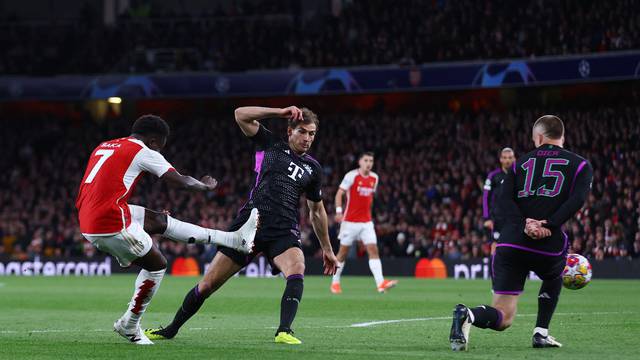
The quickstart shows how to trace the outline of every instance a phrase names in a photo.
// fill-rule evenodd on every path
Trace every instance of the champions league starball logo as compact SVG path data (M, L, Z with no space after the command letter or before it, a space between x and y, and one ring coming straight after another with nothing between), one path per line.
M578 71L582 78L586 78L589 77L590 73L590 65L588 61L586 60L581 60L578 66Z
M329 92L353 92L361 89L360 85L358 84L349 71L342 69L323 69L321 70L309 70L299 72L289 83L287 87L287 92L294 94L315 94Z
M126 97L149 97L161 95L161 91L149 76L110 76L106 77L99 77L90 82L88 86L83 91L83 96L93 99L104 99L115 96Z
M507 84L527 84L536 82L535 76L525 61L514 61L507 63L491 63L483 65L477 73L473 81L473 85L483 87L498 87Z

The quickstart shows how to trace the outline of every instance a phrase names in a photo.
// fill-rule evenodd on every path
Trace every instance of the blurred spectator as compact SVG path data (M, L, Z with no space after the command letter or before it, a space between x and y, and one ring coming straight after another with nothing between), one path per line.
M37 22L21 21L11 14L0 17L0 42L3 52L0 62L0 74L42 74L123 72L127 73L195 71L240 71L251 69L390 64L411 65L440 61L486 59L591 53L639 48L638 0L603 1L567 0L559 1L547 0L506 1L500 0L435 1L409 0L391 2L383 0L360 0L344 1L342 11L328 12L329 0L301 15L302 1L251 0L243 2L233 1L229 7L199 14L163 10L160 4L149 2L125 12L114 25L103 25L89 5L82 17L75 21L52 20Z

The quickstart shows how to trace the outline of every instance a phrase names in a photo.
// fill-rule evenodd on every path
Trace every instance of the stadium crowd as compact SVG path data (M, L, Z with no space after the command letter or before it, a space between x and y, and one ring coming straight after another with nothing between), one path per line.
M515 148L516 156L531 150L530 127L543 109L521 109L503 113L473 113L431 112L389 115L372 114L322 115L319 134L311 152L324 166L324 196L329 215L333 216L333 196L344 173L354 167L359 152L370 149L376 153L374 170L380 175L381 182L374 205L375 220L381 252L384 257L437 257L463 259L486 256L490 248L482 217L482 185L488 172L498 166L498 152L504 146ZM130 121L111 121L99 126L91 121L75 121L47 118L16 121L5 119L1 128L0 163L3 170L0 174L0 254L23 259L38 256L96 256L96 251L79 233L74 205L76 193L89 153L102 140L128 135ZM601 108L557 111L567 125L566 147L590 159L594 169L593 191L583 210L565 226L571 242L571 250L595 259L640 257L640 107ZM229 111L214 118L171 121L173 131L164 155L179 171L196 176L211 174L221 182L216 192L209 194L192 194L168 189L162 182L146 177L138 185L136 194L130 202L154 209L170 211L174 217L214 228L226 228L246 199L254 179L251 143L242 136ZM163 240L158 242L166 254L211 257L214 247L194 246ZM308 256L318 256L318 245L306 216L306 206L301 206L303 249ZM268 126L284 134L284 121L270 120ZM331 220L331 239L336 242L337 225Z
M264 0L236 2L199 13L163 9L161 3L135 1L130 9L118 17L114 24L105 25L98 9L86 5L76 20L22 21L10 12L0 15L0 42L3 52L0 62L0 73L36 75L115 72L134 73L166 71L241 71L249 69L390 64L420 64L429 62L590 53L639 48L640 14L638 1L530 0L519 2L495 0L435 1L408 0L389 3L383 0L326 1L317 11L306 10L300 0L283 1Z

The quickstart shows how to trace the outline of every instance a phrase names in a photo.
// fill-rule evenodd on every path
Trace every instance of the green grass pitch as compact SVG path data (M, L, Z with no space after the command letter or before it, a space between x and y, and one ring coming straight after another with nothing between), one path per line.
M640 334L640 281L595 280L586 288L578 291L564 290L550 332L565 346L560 349L532 349L530 342L535 320L539 282L529 282L520 302L518 318L511 328L502 333L472 328L469 353L455 353L450 350L448 340L451 310L458 301L471 305L490 303L490 283L486 281L400 279L399 286L386 294L376 294L371 277L344 277L343 295L331 295L328 290L330 279L310 276L305 279L305 290L294 328L303 345L294 346L273 344L273 337L279 318L279 304L284 282L281 278L269 279L235 278L207 301L199 313L187 323L177 338L146 347L131 345L111 331L112 324L124 310L132 291L134 275L119 275L110 277L50 278L0 277L0 359L173 359L309 359L410 359L539 359L633 359L637 359L638 341ZM197 278L166 277L143 319L143 326L149 327L167 323ZM405 320L357 327L352 325L385 320Z

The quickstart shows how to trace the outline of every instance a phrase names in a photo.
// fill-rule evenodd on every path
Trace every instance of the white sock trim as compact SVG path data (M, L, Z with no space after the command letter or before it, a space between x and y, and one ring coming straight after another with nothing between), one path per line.
M541 335L545 337L548 337L548 329L539 327L535 327L533 331L534 336L536 333Z
M468 317L470 324L473 324L475 319L475 317L473 313L470 308L467 307L467 311Z

